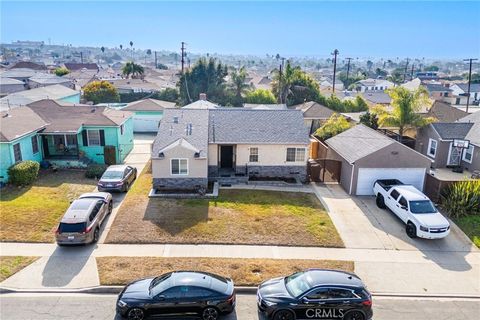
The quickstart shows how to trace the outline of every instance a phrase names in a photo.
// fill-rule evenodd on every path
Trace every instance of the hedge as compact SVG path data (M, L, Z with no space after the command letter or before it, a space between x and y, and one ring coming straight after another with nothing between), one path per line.
M92 164L88 166L85 175L88 178L94 178L99 179L103 174L107 168L108 167L107 165L99 164Z
M9 181L11 183L19 186L28 185L32 183L37 179L40 166L39 162L28 160L26 161L21 161L9 167L8 171Z

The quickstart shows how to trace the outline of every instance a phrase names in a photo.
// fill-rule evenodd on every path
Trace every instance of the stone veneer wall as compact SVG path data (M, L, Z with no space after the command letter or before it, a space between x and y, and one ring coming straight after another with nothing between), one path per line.
M248 169L249 176L268 177L272 177L297 178L299 181L304 182L306 181L307 173L307 166L250 166L249 164ZM240 170L244 171L244 167L241 167Z
M153 178L153 188L159 190L195 190L201 187L207 188L208 184L208 178Z

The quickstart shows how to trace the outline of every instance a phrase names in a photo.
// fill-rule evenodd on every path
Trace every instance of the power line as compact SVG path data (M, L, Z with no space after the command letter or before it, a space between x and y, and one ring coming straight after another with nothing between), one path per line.
M473 61L479 60L475 58L468 58L470 59L465 59L462 61L469 61L469 75L468 80L467 97L466 112L468 113L469 104L470 94L471 83L472 65Z

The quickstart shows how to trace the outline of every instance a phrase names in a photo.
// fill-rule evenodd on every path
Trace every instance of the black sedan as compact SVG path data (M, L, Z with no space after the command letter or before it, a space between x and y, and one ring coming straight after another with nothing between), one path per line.
M318 269L311 269L306 271L299 272L286 277L271 279L261 284L258 289L257 298L259 313L268 319L279 320L312 319L368 320L373 316L371 296L360 279L356 275L341 271Z
M127 192L137 177L137 168L126 165L112 165L107 168L98 182L97 186L99 191L104 192L118 191L121 192Z
M140 320L150 316L157 316L175 319L183 319L191 317L200 318L204 320L218 320L221 314L227 314L234 311L236 300L233 281L214 274L199 272L178 271L165 274L158 277L138 280L127 285L120 294L117 301L117 313L132 320Z

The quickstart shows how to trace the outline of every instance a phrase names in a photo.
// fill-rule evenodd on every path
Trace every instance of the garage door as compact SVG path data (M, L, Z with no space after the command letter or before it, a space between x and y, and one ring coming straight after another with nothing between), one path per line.
M157 132L158 130L159 121L161 120L162 116L163 115L140 115L138 114L133 117L133 122L134 126L133 131L136 132Z
M423 192L423 188L425 176L425 168L389 168L391 169L383 168L359 168L356 193L358 195L373 195L373 184L378 179L397 179L406 184L411 184Z

